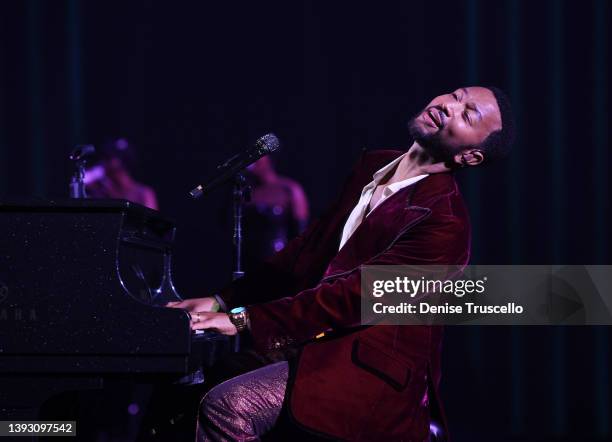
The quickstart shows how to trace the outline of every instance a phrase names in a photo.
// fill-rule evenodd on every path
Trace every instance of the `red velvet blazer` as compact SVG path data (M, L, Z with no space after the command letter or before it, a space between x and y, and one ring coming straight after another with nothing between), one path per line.
M428 392L428 385L433 385L436 391L440 376L441 327L424 326L360 326L360 265L467 264L470 250L470 231L467 211L452 174L434 174L397 192L382 203L362 223L339 252L338 247L345 222L359 199L363 187L372 180L373 173L400 155L401 151L379 150L364 153L344 186L339 198L326 214L257 271L230 286L221 295L230 306L249 305L252 336L257 347L265 351L293 344L301 344L302 350L289 382L288 401L290 415L303 428L336 438L365 441L424 441L429 435L429 401L436 392ZM313 339L322 332L328 332L323 339Z

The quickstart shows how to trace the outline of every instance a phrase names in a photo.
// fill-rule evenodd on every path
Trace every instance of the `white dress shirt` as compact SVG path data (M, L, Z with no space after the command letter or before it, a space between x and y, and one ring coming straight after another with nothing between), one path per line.
M373 212L376 208L388 198L400 190L428 176L428 174L424 174L413 177L387 185L384 189L382 195L374 207L372 207L369 213L366 213L372 197L376 188L389 172L395 168L408 153L405 153L373 174L373 181L366 185L363 189L360 199L348 218L344 227L339 248L341 249L358 227L366 216Z

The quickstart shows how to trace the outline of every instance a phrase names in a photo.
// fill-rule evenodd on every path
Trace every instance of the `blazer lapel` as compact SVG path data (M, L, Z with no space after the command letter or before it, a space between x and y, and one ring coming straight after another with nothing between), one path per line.
M391 196L372 211L362 222L330 263L323 278L328 279L352 270L388 249L402 234L428 216L431 212L429 208L408 204L416 185L410 185Z

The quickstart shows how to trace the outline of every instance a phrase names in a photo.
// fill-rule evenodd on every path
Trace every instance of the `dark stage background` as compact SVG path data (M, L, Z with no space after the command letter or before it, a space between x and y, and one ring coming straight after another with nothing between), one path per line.
M459 175L473 217L474 241L472 264L610 264L609 27L609 0L492 1L468 0L449 2L395 1L172 2L132 1L11 1L0 2L0 193L4 198L18 195L65 196L71 169L66 156L75 143L100 143L109 137L125 136L138 146L142 164L136 175L157 190L162 211L177 220L178 230L174 281L184 296L204 295L228 281L231 270L229 192L224 190L200 202L190 201L186 192L211 173L220 161L267 131L275 131L284 143L279 169L302 182L317 216L336 193L361 148L407 147L406 120L436 95L463 85L492 84L504 88L513 100L519 124L519 140L510 158L501 164ZM547 440L611 440L610 329L605 327L546 328L456 327L447 329L443 391L453 434L456 441Z

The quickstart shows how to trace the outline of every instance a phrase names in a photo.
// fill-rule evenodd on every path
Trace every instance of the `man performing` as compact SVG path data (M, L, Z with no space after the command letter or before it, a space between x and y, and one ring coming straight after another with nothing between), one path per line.
M431 419L442 417L437 390L440 378L441 326L362 326L360 320L360 266L365 265L467 265L470 252L470 228L466 209L452 173L455 169L488 163L506 155L513 136L513 122L508 98L496 88L469 87L436 97L408 124L414 142L407 152L384 150L363 153L332 209L263 265L216 296L173 303L171 307L183 308L191 312L193 329L212 329L229 336L244 331L261 354L290 347L299 347L299 356L258 368L219 384L207 393L201 403L197 434L198 440L257 440L275 426L282 410L287 412L293 425L312 434L344 440L383 441L429 441Z

